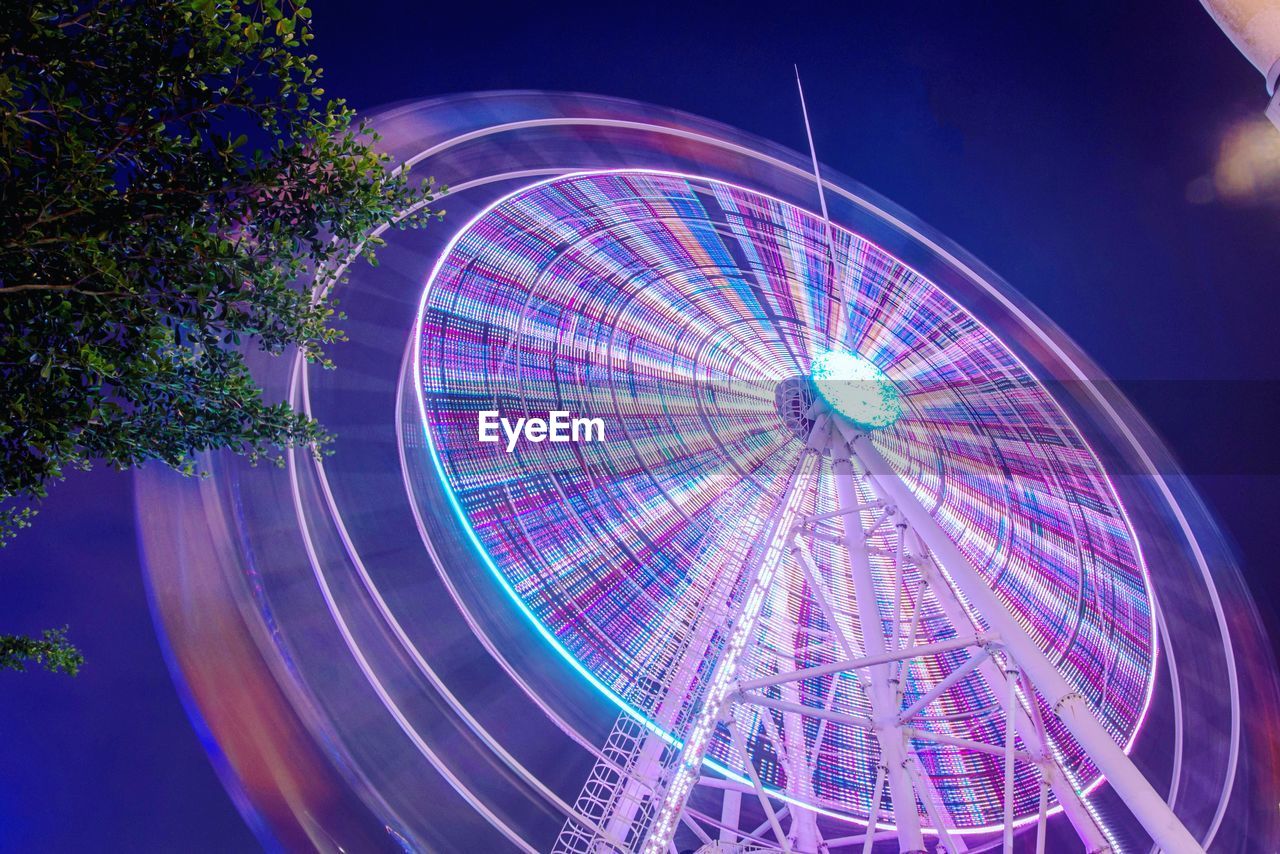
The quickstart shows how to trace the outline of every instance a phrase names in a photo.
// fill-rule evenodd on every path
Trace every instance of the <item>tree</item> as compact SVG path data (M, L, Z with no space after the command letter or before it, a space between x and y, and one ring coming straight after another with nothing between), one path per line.
M84 662L83 656L67 640L65 627L61 629L47 629L39 640L24 636L0 635L0 668L25 672L28 663L35 663L52 672L64 672L75 676Z
M0 408L0 545L27 523L50 483L98 461L122 469L154 459L192 475L197 453L217 449L279 461L281 447L321 448L328 438L320 425L285 404L268 402L246 366L243 352L252 346L276 355L291 351L329 367L323 347L342 338L333 301L324 295L337 261L361 254L372 262L379 240L365 237L384 222L417 227L436 215L432 180L413 186L376 147L377 137L342 100L328 98L320 84L305 0L16 0L0 4ZM51 650L66 639L57 631L42 641L6 636L5 643L34 644L45 664L61 661Z

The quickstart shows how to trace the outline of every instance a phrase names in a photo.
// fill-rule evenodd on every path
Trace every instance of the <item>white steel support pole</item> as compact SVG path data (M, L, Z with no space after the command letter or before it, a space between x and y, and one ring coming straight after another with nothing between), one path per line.
M830 603L830 596L808 552L796 537L792 545L792 555L800 566L817 602L843 653L849 660L860 657L837 621L835 612ZM829 723L828 719L824 718L820 720L811 751L811 765L816 767L823 747ZM828 709L832 708L839 686L839 675L836 674L831 683L823 708ZM856 672L850 671L856 680Z
M766 820L765 822L755 827L749 834L750 838L759 842L767 844L767 840L758 839L766 830L770 829L770 823ZM783 819L789 817L789 805L785 805L776 812L776 816L779 822Z
M788 727L788 735L784 736L778 729L770 712L766 709L759 716L764 729L791 780L798 781L801 790L795 793L802 798L807 795L805 781L811 773L811 768L801 766L808 756L796 756L797 747L793 738L789 737L793 731L799 731L801 717L795 712L783 711L784 725ZM819 837L815 813L810 809L792 804L790 810L791 821L788 837L794 847L807 852L816 850ZM789 687L794 689L794 682L783 686L784 697ZM806 754L801 743L799 753ZM797 695L791 702L799 699ZM792 703L784 701L788 706Z
M785 757L788 774L788 785L800 803L812 803L814 766L817 756L811 758L807 748L802 716L794 712L782 712L783 730L780 734L774 725L771 714L765 711L762 718L765 722L781 756ZM791 809L791 820L788 832L793 845L798 850L806 852L819 851L821 838L815 810L794 804ZM795 670L797 666L796 635L791 635L789 651L781 646L777 652L777 665L780 670ZM790 704L800 705L799 682L792 682L781 685L782 700ZM774 595L787 600L782 608L799 612L798 591L775 588Z
M786 541L797 520L803 492L816 467L816 454L804 454L796 466L777 512L769 522L760 542L761 548L749 573L751 581L732 623L728 641L713 669L703 700L675 763L671 781L656 807L656 813L642 850L646 854L661 854L670 844L686 801L701 772L702 764L716 729L721 721L738 675L739 663L749 644L754 643L757 621L777 571L788 551ZM748 758L748 769L755 773Z
M1101 854L1110 850L1110 845L1093 814L1067 777L1056 765L1056 761L1042 725L1038 725L1020 706L1015 711L1017 725L1030 752L1043 762L1053 766L1052 791L1082 842L1087 854ZM968 614L948 583L938 575L931 561L921 557L919 569L922 581L927 583L948 620L957 630L970 624ZM978 673L988 686L993 696L1006 712L1007 688L1004 674L992 658L989 649L984 649L977 667ZM1032 710L1038 721L1038 707L1033 705ZM913 715L924 709L907 709ZM901 719L905 722L908 716L905 711ZM1028 690L1028 698L1035 696Z
M686 811L682 816L681 823L696 835L703 845L709 845L714 842L697 821Z
M898 522L895 526L896 538L894 556L894 592L893 621L891 625L891 648L895 651L899 651L902 638L901 621L903 594L903 588L905 581L904 553L905 543L905 525ZM901 673L902 667L897 667L894 672L895 682ZM891 508L886 508L887 514Z
M1015 743L1016 739L1015 712L1019 706L1016 691L1018 679L1018 672L1006 668L1006 677L1008 693L1006 702L1003 813L1003 844L1004 854L1013 854L1014 834L1014 816L1013 801L1015 793Z
M967 846L952 835L950 830L954 822L949 812L938 793L931 777L922 768L914 749L912 753L913 761L909 769L926 812L938 835L941 844L949 854L967 851Z
M1039 799L1036 828L1035 854L1045 854L1047 827L1048 796L1049 788L1048 779L1044 776L1046 770L1042 768L1042 774L1039 789Z
M1086 752L1149 835L1167 854L1193 854L1204 850L1144 776L1105 729L1084 700L1043 653L960 550L868 440L849 424L838 420L840 428L849 440L850 449L866 468L869 480L880 495L895 504L940 563L959 591L999 635L1004 646L1054 712Z
M886 663L872 665L865 683L877 725L875 731L881 750L882 761L886 766L895 824L898 828L900 852L925 852L914 788L906 764L910 760L906 753L903 735L896 722L895 692L891 683L892 668ZM855 596L864 642L864 649L869 658L882 655L887 651L876 589L861 523L857 514L845 516L844 531ZM856 487L856 476L844 442L835 441L832 448L834 460L833 472L840 509L854 508L859 504Z
M863 841L862 854L870 854L876 837L876 829L879 818L887 768L883 761L879 765L874 786L872 802L867 827L867 832Z
M748 742L739 723L735 708L731 713L731 717L726 721L734 746L742 755L745 768L776 839L785 854L791 854L790 842L780 823L780 818L775 811L768 796L763 788L759 775L748 749Z
M722 825L719 831L719 841L735 845L740 837L730 828L737 828L740 821L741 799L741 792L735 789L724 789L720 820Z

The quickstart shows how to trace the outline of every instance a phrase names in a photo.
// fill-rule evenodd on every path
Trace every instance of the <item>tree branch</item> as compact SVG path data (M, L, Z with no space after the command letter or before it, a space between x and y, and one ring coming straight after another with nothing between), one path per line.
M0 296L23 291L73 292L85 295L96 296L132 297L137 294L119 291L97 291L84 289L75 284L56 284L27 283L16 285L9 285L0 287Z

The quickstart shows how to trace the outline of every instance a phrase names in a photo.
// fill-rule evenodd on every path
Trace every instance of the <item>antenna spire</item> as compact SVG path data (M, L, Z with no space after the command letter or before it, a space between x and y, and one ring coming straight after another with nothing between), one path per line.
M838 279L834 247L834 236L825 196L825 192L803 91L798 65L795 66L796 81L811 158L814 178L817 189L825 231L827 260L829 265L829 280L831 284L832 298L829 302L826 320L824 326L829 339L835 340L843 314L835 310L835 306L843 299L843 290Z
M832 229L827 207L823 183L820 175L819 162L817 156L802 85L797 64L795 67L796 81L805 129L810 152L814 177L817 188L821 210L826 230L828 255L834 266L834 254Z

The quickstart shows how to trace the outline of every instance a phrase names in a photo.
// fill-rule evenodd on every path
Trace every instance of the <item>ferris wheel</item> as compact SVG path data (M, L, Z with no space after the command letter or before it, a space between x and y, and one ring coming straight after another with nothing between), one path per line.
M282 472L214 458L200 484L148 471L139 479L139 505L157 610L199 721L217 742L226 780L265 839L325 847L582 852L1237 850L1276 842L1272 770L1255 750L1275 718L1276 677L1255 610L1212 520L1125 398L1038 312L967 255L884 200L801 155L689 114L590 96L502 92L405 105L377 115L376 123L404 167L449 183L447 220L422 232L388 233L379 268L351 266L339 293L351 340L333 354L340 371L262 364L270 385L338 434L333 456L292 455Z

